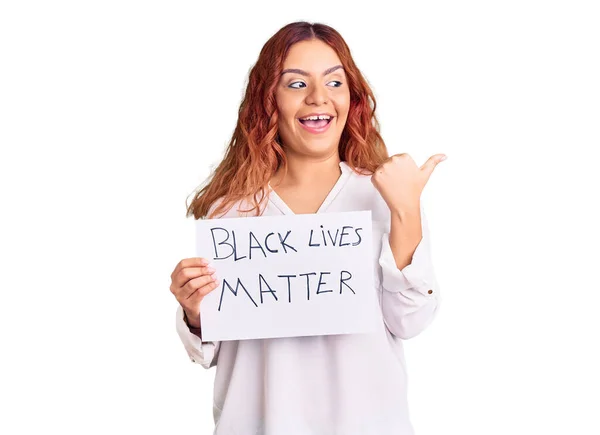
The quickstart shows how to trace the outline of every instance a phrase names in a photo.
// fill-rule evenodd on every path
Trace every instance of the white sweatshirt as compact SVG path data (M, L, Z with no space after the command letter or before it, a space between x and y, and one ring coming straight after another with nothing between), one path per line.
M410 420L407 398L407 377L402 340L416 336L432 322L440 303L439 289L433 269L427 220L421 206L422 239L416 249L410 264L400 270L396 266L389 242L390 211L368 176L356 174L345 162L340 162L342 174L317 213L372 210L373 230L375 281L374 285L381 307L381 322L377 333L315 336L214 342L204 342L185 325L182 307L177 308L176 329L191 360L207 369L216 365L213 405L213 413L216 426L213 435L410 435L414 433ZM292 211L272 189L263 215L294 215ZM239 217L236 204L224 217Z

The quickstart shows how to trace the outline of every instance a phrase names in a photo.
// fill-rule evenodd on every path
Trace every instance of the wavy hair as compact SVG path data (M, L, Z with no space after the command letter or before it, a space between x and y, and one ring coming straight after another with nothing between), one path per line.
M288 24L280 29L264 45L255 64L250 71L245 95L239 108L237 124L222 161L213 171L205 186L197 192L187 210L186 218L193 215L195 219L210 218L228 211L236 202L246 200L254 207L239 212L251 212L256 210L256 216L260 215L261 206L268 196L268 183L280 166L287 171L287 160L278 135L278 113L275 96L285 58L292 45L302 41L318 39L329 45L337 54L345 71L350 92L350 103L348 117L339 142L339 157L357 173L370 174L388 157L388 152L380 133L379 123L375 115L376 103L374 94L354 62L348 46L340 34L333 28L324 24L300 21Z

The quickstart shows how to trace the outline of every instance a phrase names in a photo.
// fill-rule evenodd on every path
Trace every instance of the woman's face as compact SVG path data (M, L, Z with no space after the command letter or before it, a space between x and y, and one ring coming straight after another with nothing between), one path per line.
M291 47L284 62L283 69L275 95L278 108L278 127L281 140L286 153L292 153L307 157L317 157L326 158L338 152L339 141L346 122L350 105L350 93L345 74L338 56L332 48L320 40L298 42ZM330 116L330 120L300 121L313 114Z

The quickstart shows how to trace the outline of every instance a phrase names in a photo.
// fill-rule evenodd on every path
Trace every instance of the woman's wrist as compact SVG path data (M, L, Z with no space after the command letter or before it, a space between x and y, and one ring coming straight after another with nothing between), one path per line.
M196 326L195 322L191 322L188 316L186 311L184 309L184 321L188 328L193 329L199 329L201 328L201 324L199 322Z

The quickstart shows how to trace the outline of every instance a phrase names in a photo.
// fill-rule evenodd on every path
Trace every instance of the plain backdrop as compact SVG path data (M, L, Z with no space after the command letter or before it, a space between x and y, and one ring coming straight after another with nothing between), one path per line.
M0 6L1 286L0 432L4 434L135 434L212 433L212 385L215 372L191 363L175 331L176 300L169 291L170 275L179 259L194 256L193 221L185 218L186 201L218 162L232 134L247 77L264 43L282 26L297 19L325 23L337 29L349 44L356 62L375 92L380 129L391 153L408 152L419 165L436 152L449 157L436 168L421 198L429 219L434 260L443 298L438 317L424 333L406 342L411 415L417 434L599 434L600 340L598 261L600 106L600 31L597 1L572 1L267 2L123 1L3 1Z

